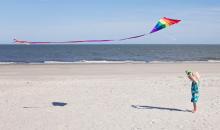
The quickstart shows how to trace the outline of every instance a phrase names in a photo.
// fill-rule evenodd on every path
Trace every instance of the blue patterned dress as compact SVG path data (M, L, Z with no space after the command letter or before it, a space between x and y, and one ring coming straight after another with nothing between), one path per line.
M199 82L197 83L193 81L191 87L191 93L192 95L191 102L196 103L197 103L197 102L199 98L199 85L200 83Z

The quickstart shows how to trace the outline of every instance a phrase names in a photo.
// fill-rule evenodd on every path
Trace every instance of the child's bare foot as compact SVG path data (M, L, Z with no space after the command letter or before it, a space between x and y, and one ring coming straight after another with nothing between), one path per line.
M197 110L192 110L192 113L195 113L196 111Z

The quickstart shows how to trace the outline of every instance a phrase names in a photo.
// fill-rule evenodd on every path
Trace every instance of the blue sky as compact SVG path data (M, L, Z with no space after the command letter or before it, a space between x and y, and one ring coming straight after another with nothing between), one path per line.
M181 23L142 38L121 42L123 43L146 44L220 44L220 0L111 0L107 1L103 0L0 0L0 11L1 15L0 28L0 43L7 43L11 44L13 38L24 40L41 41L51 41L95 39L114 39L123 38L129 36L137 35L149 32L160 18L164 16L177 19L182 19Z

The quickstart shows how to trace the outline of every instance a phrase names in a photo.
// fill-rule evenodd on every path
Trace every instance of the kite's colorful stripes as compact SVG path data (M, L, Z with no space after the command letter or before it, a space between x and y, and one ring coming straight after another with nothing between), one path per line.
M126 38L115 40L81 40L71 41L53 42L37 42L27 41L14 39L15 44L16 43L23 44L55 44L53 43L58 44L62 44L60 43L65 44L63 43L67 44L78 43L93 42L107 42L118 41L122 41L132 39L139 38L144 36L147 34L141 34L143 35L139 35ZM165 18L161 18L156 25L151 31L150 34L158 31L167 27L171 26L171 25L179 23L181 20L172 19L164 17Z
M179 23L181 20L177 20L164 17L165 18L160 19L156 25L152 30L150 33L153 33L158 31L164 28L171 26L171 25Z

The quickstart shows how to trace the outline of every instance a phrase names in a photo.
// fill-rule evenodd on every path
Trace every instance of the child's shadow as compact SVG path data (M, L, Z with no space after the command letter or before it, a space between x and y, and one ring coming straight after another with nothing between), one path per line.
M132 108L139 109L154 109L159 110L172 111L185 112L193 112L190 110L185 110L174 108L161 107L155 106L151 106L143 105L145 106L139 105L131 105Z

